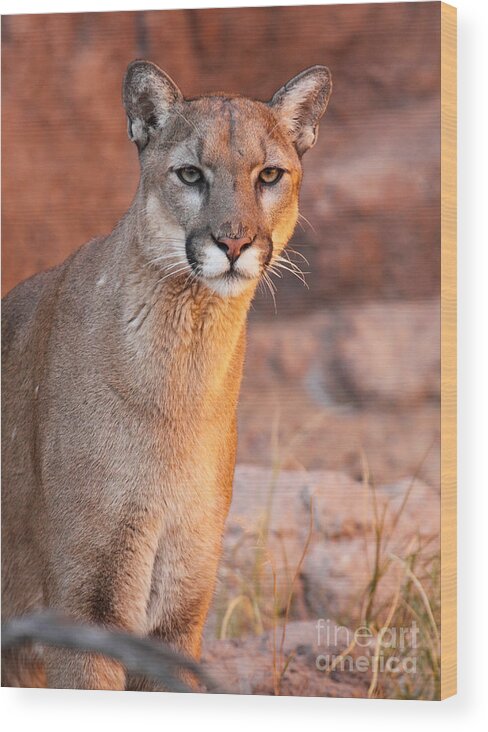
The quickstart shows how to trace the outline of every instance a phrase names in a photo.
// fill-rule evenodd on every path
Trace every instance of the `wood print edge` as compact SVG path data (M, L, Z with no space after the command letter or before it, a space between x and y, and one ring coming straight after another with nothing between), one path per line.
M457 461L456 457L457 439L456 414L457 410L456 383L457 336L456 323L457 314L456 303L456 246L457 212L456 203L457 109L456 71L457 59L457 9L441 2L441 696L442 700L457 693Z

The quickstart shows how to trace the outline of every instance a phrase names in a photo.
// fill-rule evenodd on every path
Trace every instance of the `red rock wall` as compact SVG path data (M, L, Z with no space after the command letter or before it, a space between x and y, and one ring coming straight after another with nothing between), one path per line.
M355 299L417 299L438 295L440 247L439 206L439 2L343 6L19 16L3 17L3 281L4 293L28 275L57 263L90 237L109 231L127 207L136 188L138 171L136 151L128 140L120 95L121 80L128 61L139 56L151 59L170 73L188 96L215 90L233 91L266 99L287 79L310 64L325 63L331 67L335 88L316 148L305 159L306 173L302 198L302 212L311 223L297 230L294 243L310 260L309 292L291 277L279 290L278 305L280 313L296 312ZM257 316L269 306L263 299L257 304Z

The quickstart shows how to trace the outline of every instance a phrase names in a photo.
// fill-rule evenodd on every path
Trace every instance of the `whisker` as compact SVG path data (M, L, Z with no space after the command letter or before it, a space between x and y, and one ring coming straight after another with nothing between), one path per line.
M291 266L296 269L299 270L301 269L299 265L295 262L288 258L285 259L284 257L278 254L273 257L271 261L278 261Z
M157 264L161 262L177 262L184 263L187 259L183 257L177 257L177 255L168 256L170 255L167 256L161 256L157 257L152 260L151 260L146 264Z
M188 266L184 265L186 266L180 268L175 271L167 273L164 277L158 279L157 284L158 285L170 277L173 277L183 272L188 271Z
M275 314L277 314L277 309L275 296L274 292L276 289L274 284L267 273L265 271L263 274L263 280L266 284L272 297L274 306Z
M171 263L167 266L170 267L186 264L187 262L186 258L173 256L172 257L168 256L167 257L161 256L147 262L144 266L146 267L161 264L167 262Z
M310 227L313 232L316 233L316 231L314 227L310 221L302 214L299 211L298 215L298 219L299 218L306 222Z
M286 267L291 267L295 271L303 275L306 274L310 274L310 272L304 272L298 264L289 259L285 259L279 255L277 255L271 260L271 264L278 263Z
M278 273L276 269L275 270L276 267L280 269L285 270L290 273L294 275L303 282L305 283L304 276L305 273L299 272L296 271L289 268L288 268L280 263L276 263L270 267L268 267L269 271L270 271L274 272L272 273L278 275Z
M174 274L181 269L187 269L187 263L183 262L177 262L170 265L161 266L156 269L161 276L166 275Z
M287 249L282 250L287 257L290 262L292 262L292 261L289 256L289 252L293 253L299 256L305 261L307 265L311 265L310 264L306 257L299 251L289 246L288 245Z
M184 286L185 289L188 285L191 287L195 281L198 281L198 276L199 272L197 266L197 270L196 270L192 268L188 276L185 281Z
M310 274L309 272L305 273L301 271L302 270L297 271L286 266L280 262L275 262L273 266L278 267L289 272L295 276L309 289L309 286L305 279L305 274ZM273 271L272 267L268 267L269 271ZM275 270L273 274L277 274Z
M273 258L271 258L277 260L280 262L284 262L285 264L289 264L293 267L300 269L300 265L296 262L295 262L287 255L286 259L280 254L275 254Z
M311 273L308 271L304 271L296 267L291 267L287 266L287 264L280 261L276 261L272 263L274 267L275 266L285 270L300 277L306 277L304 276Z

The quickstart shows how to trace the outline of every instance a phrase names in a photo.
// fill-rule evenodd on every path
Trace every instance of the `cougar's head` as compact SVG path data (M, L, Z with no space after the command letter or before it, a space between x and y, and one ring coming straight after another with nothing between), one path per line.
M172 80L153 63L136 61L129 65L123 84L123 98L128 120L128 135L136 144L140 154L141 174L137 208L141 244L146 258L167 277L185 277L189 283L197 279L221 296L234 296L255 285L269 264L278 256L292 235L298 217L298 197L302 174L301 156L316 142L318 123L326 108L331 90L330 73L326 67L315 66L301 73L286 84L266 103L238 96L218 94L186 100Z

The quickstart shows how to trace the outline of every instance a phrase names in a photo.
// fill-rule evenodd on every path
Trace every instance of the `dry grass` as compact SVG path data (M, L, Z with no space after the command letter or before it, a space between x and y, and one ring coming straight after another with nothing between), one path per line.
M440 691L439 631L440 615L440 559L436 538L425 539L414 533L404 547L398 540L398 527L411 496L422 461L397 507L383 498L379 501L377 490L365 456L363 456L363 491L370 520L365 523L364 541L369 571L363 594L343 617L330 619L353 629L359 625L368 627L374 640L371 652L373 660L368 693L370 697L413 699L438 699ZM279 444L279 417L273 423L271 442L272 463L265 510L256 522L252 559L244 569L234 569L243 564L236 561L243 543L236 543L233 557L228 557L217 603L220 608L218 619L218 636L222 639L272 631L273 645L273 688L275 694L280 695L283 678L292 660L284 651L289 620L318 620L293 603L299 589L301 569L313 536L313 505L310 506L309 530L300 556L292 557L284 577L276 571L277 559L270 550L269 541L277 483L283 465L309 429L303 430L292 439L284 449ZM414 620L418 628L417 644L407 637L403 648L385 648L383 641L389 630L410 627ZM402 660L415 659L416 673L374 671L380 652L385 662L393 655ZM356 651L354 640L342 655L346 656ZM338 656L329 673L342 661Z
M281 639L278 647L277 636L277 623L279 606L277 604L278 595L277 590L276 573L273 567L273 587L275 602L275 608L273 630L273 686L275 695L280 695L283 678L292 659L292 656L285 657L284 646L286 638L286 633L294 591L313 535L313 500L310 501L310 518L309 527L306 540L292 580L289 587L285 611L281 624Z
M394 512L386 501L379 505L376 488L366 459L363 454L363 485L370 498L372 519L370 536L365 535L365 548L369 555L370 538L374 547L369 580L361 602L361 624L368 628L375 638L375 653L372 676L368 693L369 697L412 699L439 699L440 691L440 555L438 548L433 548L434 538L422 539L419 535L413 536L400 557L390 549L400 521L410 497L423 461L419 465L404 495L399 508ZM382 641L386 633L410 627L414 621L418 628L418 639L406 638L405 647L385 648ZM379 674L378 669L378 656L381 651L385 664L389 657L394 656L401 661L415 661L415 673L390 672ZM395 583L397 588L386 593L379 593L387 578L389 588ZM348 653L354 649L354 644L348 649Z
M256 524L252 532L253 542L253 559L245 573L231 567L238 567L237 555L246 538L245 533L226 562L226 586L220 586L220 596L217 600L218 614L218 637L222 639L233 637L241 637L250 633L260 634L265 630L275 629L283 618L289 619L293 609L294 592L302 565L311 539L311 525L305 544L305 552L288 566L286 551L284 545L281 559L287 567L284 580L279 582L276 572L277 557L273 556L269 546L269 536L273 513L277 483L284 465L299 443L316 424L317 420L295 434L285 446L280 445L279 427L280 419L278 411L272 423L270 441L271 469L264 510L261 516L256 516ZM267 593L264 589L268 590L270 573L272 578L273 594Z

